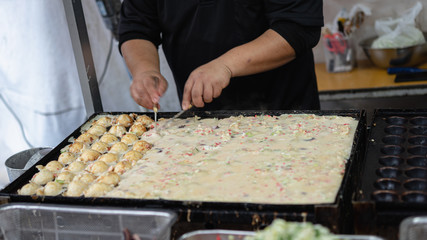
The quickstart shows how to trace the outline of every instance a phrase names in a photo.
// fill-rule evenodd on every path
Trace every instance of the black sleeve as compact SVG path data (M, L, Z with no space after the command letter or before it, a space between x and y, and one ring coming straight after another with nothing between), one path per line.
M316 46L320 38L321 27L323 26L323 0L264 0L265 6L266 16L270 24L270 28L278 33L289 42L289 43L294 49L297 56Z
M119 51L123 42L133 39L144 39L150 41L157 47L161 44L161 36L158 17L157 4L157 0L124 0L122 4L121 11L119 27Z

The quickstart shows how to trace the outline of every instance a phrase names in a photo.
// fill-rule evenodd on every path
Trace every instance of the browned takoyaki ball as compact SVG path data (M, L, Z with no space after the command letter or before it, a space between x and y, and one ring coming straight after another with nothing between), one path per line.
M120 114L122 115L118 116L117 120L117 124L125 127L130 127L133 123L134 121L132 117L127 114Z
M120 176L115 172L106 172L99 176L95 181L98 182L115 186L119 183L120 179Z
M120 125L114 125L110 128L109 133L110 133L116 136L117 137L121 137L125 134L126 134L127 131L125 127Z
M84 170L86 166L86 164L84 162L80 161L75 161L71 163L70 163L66 169L74 173L76 173Z
M149 127L154 121L153 119L146 115L141 115L143 116L139 116L136 118L136 122L142 123L145 127Z
M91 147L91 149L101 153L104 153L108 151L109 146L110 145L106 143L101 141L99 141L94 143L93 143Z
M99 159L97 160L102 161L108 164L115 163L119 160L119 158L117 154L113 153L108 153L101 155Z
M118 142L114 144L111 148L109 152L114 153L121 154L127 151L128 149L128 148L127 144L126 144L122 142Z
M89 128L87 132L96 136L98 136L98 137L102 135L107 131L106 127L100 125L96 125L97 124L93 125L93 126Z
M76 139L76 142L78 142L89 144L96 140L98 137L90 133L86 132L82 134Z
M66 196L70 196L77 197L83 195L83 191L87 189L88 185L86 182L79 180L73 180L68 186L67 191L63 194Z
M102 183L92 183L94 184L90 185L88 189L84 191L84 196L87 197L100 197L104 195L108 192L112 190L112 186L108 184Z
M144 140L140 140L136 142L133 146L132 150L138 151L142 153L144 153L150 149L151 149L152 145Z
M59 173L55 180L59 182L60 183L67 184L71 182L75 176L76 175L69 171L64 171L60 173Z
M99 125L100 125L106 128L111 126L112 124L112 118L107 116L103 116L105 117L102 117L95 121L94 124Z
M18 190L18 194L21 195L32 195L36 194L36 192L41 186L33 182L29 182L31 183L26 184L20 189Z
M133 133L137 136L139 137L140 136L146 132L147 130L145 126L141 123L135 122L137 123L135 123L130 127L129 132Z
M121 138L121 142L123 142L127 144L127 145L131 145L139 139L138 136L132 133L128 133L126 134Z
M95 150L91 149L84 149L80 157L80 160L84 162L93 161L95 161L101 154L101 153Z
M56 196L62 193L63 189L63 185L60 183L56 181L50 181L52 182L48 182L43 189L43 194L47 196Z
M107 133L103 135L100 139L100 141L108 144L111 144L118 141L118 139L115 135L110 133Z
M86 182L84 183L91 184L96 178L96 176L91 173L86 172L81 174L80 174L76 176L75 177L73 180L74 182L75 180Z
M129 151L127 153L123 155L123 159L129 160L133 162L135 162L139 160L143 157L143 154L141 152L133 150Z
M50 161L44 168L50 171L55 173L56 172L60 171L63 167L63 163L62 165L59 161Z
M109 167L110 166L106 163L102 161L96 161L88 166L87 165L86 171L87 171L96 175L100 174L107 171Z
M84 146L85 145L81 142L75 142L71 144L70 143L68 151L72 153L76 153L74 154L80 153Z
M40 171L33 176L32 181L37 184L39 185L43 185L47 183L48 182L52 181L54 178L54 173L46 169L41 169Z
M120 175L127 171L128 170L132 168L132 163L130 161L126 160L123 160L121 161L114 166L114 170L112 170L116 173L120 174Z
M75 154L70 152L63 152L63 154L62 152L58 158L58 162L60 162L60 163L65 165L70 163L73 162L77 158Z

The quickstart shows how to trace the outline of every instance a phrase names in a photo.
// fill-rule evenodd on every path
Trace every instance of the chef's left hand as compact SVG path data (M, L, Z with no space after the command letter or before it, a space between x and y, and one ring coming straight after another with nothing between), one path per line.
M190 75L185 85L184 90L182 104L182 109L188 109L191 103L197 107L203 107L205 103L209 103L213 101L213 98L219 97L223 89L228 86L232 73L228 67L218 59L216 59L195 69Z

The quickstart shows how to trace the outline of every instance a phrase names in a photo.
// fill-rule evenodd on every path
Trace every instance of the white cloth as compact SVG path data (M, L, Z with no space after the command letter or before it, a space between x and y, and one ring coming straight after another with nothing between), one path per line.
M0 94L22 123L25 133L30 144L35 147L56 146L86 120L86 113L77 72L74 55L62 1L38 0L0 0ZM140 107L134 102L129 93L130 78L122 58L117 49L116 41L105 77L99 85L104 111L141 111ZM105 26L96 4L95 0L82 1L97 77L101 77L110 47L111 33ZM4 164L5 160L14 153L30 148L24 139L18 123L5 105L0 100L0 130L1 134L0 143L0 189L8 183L8 179Z

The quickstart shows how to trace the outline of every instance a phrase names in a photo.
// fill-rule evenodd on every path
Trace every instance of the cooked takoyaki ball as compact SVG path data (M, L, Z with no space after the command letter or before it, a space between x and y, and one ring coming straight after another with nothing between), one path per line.
M100 141L108 144L111 144L118 141L118 139L115 135L110 133L107 133L103 135L100 139Z
M63 154L62 152L58 158L58 162L60 162L60 163L65 165L70 163L77 159L76 155L70 152L63 152Z
M75 180L78 181L82 181L88 184L91 184L96 178L97 177L90 173L83 173L79 175L74 178L73 181Z
M130 127L129 132L133 133L137 136L139 137L140 136L146 132L147 130L145 126L141 123L137 123L139 122L135 123Z
M100 136L104 134L107 130L106 127L100 125L94 124L96 125L91 126L88 130L87 132L94 135L99 137Z
M129 160L130 161L135 162L139 160L143 157L143 154L141 152L133 150L132 150L130 151L129 151L125 154L123 155L123 159Z
M84 196L87 197L100 197L104 195L108 192L112 190L112 186L104 183L93 183L93 184L89 186L89 188L85 191L84 192Z
M68 167L66 169L74 173L76 173L84 170L86 166L86 164L84 162L80 161L75 161L68 165Z
M127 160L122 160L124 161L121 161L114 166L114 170L113 170L115 173L122 174L128 170L132 168L132 164L131 162Z
M126 134L121 138L121 142L123 142L127 144L127 145L131 145L138 140L138 136L132 133L128 133Z
M98 137L90 133L86 132L82 134L76 139L76 142L81 142L85 144L89 144L96 140Z
M101 183L107 184L115 186L119 183L120 179L120 177L117 173L113 172L106 172L98 177L95 181Z
M107 171L109 167L109 165L102 161L97 161L87 166L86 171L87 171L96 175Z
M71 182L75 176L75 174L69 171L64 171L60 173L59 173L55 180L56 181L63 184L67 184Z
M62 193L63 189L62 184L59 184L61 183L54 181L50 181L52 182L48 182L43 189L43 191L44 195L51 196L56 196Z
M91 147L91 149L97 151L101 153L104 153L108 151L109 145L107 143L100 141L93 143Z
M109 133L110 133L116 136L117 137L122 137L127 131L125 127L120 125L114 125L110 128Z
M117 124L125 127L130 127L133 123L134 121L132 117L131 117L127 114L121 114L117 119Z
M122 142L118 142L116 143L111 147L110 152L112 153L116 153L120 154L125 152L129 149L128 148L127 144L126 144Z
M43 168L48 170L50 170L48 171L54 172L54 173L59 171L63 168L63 164L62 164L58 161L51 161Z
M117 154L113 153L108 153L101 155L99 159L97 160L102 161L108 164L115 163L119 160L119 158Z
M94 124L99 125L100 125L106 128L111 126L112 124L112 118L107 116L103 116L105 117L102 117L95 121Z
M26 184L20 189L18 190L18 194L21 195L32 195L36 194L36 192L41 186L33 182L29 182L31 183Z
M101 153L95 150L91 149L84 149L80 157L80 160L84 162L93 161L95 161L101 154Z
M79 180L73 180L68 186L67 191L63 194L66 196L70 196L77 197L83 195L83 191L87 189L88 185L86 182Z
M68 151L72 153L76 153L74 154L80 153L84 146L85 145L81 142L75 142L71 144L70 143Z
M141 115L143 116L139 116L136 118L136 122L140 122L141 123L146 127L150 127L150 126L154 121L153 119L146 115Z
M34 175L32 181L35 183L39 185L43 185L47 183L48 182L52 181L54 178L54 173L46 169L41 169L39 172Z
M138 151L142 153L144 153L150 149L151 149L152 145L144 140L140 140L136 142L133 146L132 150Z

